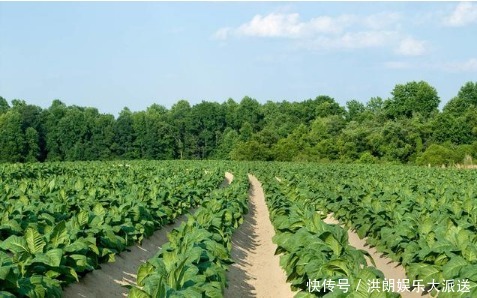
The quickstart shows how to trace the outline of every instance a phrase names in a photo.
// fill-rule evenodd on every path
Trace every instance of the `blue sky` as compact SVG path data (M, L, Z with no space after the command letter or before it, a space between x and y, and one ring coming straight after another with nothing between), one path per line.
M0 95L9 100L17 98L47 108L55 98L69 105L94 106L104 113L117 114L125 105L134 111L142 110L154 103L170 107L181 98L195 104L203 100L222 102L230 98L240 101L245 95L261 101L300 101L320 95L329 95L343 105L352 98L366 103L373 96L388 97L396 84L424 80L436 88L443 104L456 95L461 86L468 81L477 81L477 2L185 2L74 2L18 3L0 2Z

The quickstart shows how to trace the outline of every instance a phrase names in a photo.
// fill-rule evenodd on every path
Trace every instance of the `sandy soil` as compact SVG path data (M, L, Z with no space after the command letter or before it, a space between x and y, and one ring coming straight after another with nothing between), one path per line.
M100 269L89 273L82 278L78 283L72 284L65 288L63 292L63 297L99 297L103 298L116 297L127 297L128 289L121 286L127 284L135 284L136 280L136 275L138 267L148 259L154 256L160 247L169 240L166 235L188 218L185 214L176 219L175 223L164 227L160 230L156 231L150 238L144 240L141 246L137 245L129 248L130 252L126 251L116 256L116 261L112 263L102 264ZM233 175L227 171L222 187L226 187L233 179Z
M353 230L348 230L348 236L350 245L351 245L358 249L362 249L368 251L374 260L376 264L376 268L382 271L387 279L402 280L407 278L404 268L398 263L393 261L377 251L374 247L370 247L370 246L366 244L366 238L360 239L358 235ZM423 293L413 293L404 292L400 293L403 298L412 297L421 297ZM329 224L340 224L339 221L334 218L332 214L328 214L327 218L324 221ZM372 266L372 264L368 259L368 265Z
M127 284L135 284L136 280L136 275L138 267L148 259L154 256L160 247L162 245L168 241L167 234L180 225L183 221L187 219L186 215L181 215L174 224L166 226L156 232L149 238L144 240L141 246L137 245L129 248L131 250L123 252L116 256L115 262L111 263L102 264L100 269L89 273L79 280L80 281L65 288L63 292L63 297L103 297L101 298L127 296L128 289L121 286Z
M286 281L286 275L279 265L279 256L274 255L277 246L272 242L272 238L275 232L269 218L269 213L265 201L263 190L259 181L253 176L249 174L249 179L252 185L250 193L249 208L249 213L245 216L243 224L236 231L233 236L232 243L232 258L237 262L230 266L227 275L229 287L225 291L225 297L235 297L239 298L254 297L264 298L271 297L282 298L293 297L294 293L291 290L290 285Z
M229 172L226 172L225 174L225 178L222 184L222 187L226 187L227 186L231 183L232 183L232 182L234 178L233 174Z

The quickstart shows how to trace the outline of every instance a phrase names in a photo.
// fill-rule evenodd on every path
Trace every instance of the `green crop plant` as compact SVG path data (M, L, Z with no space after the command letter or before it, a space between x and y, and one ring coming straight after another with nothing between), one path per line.
M61 297L62 287L78 280L90 271L100 268L101 263L114 261L115 257L129 246L150 236L154 231L171 222L179 215L187 212L207 199L211 191L217 188L223 180L224 170L218 163L170 162L137 162L97 162L55 163L20 165L0 165L0 296L33 297Z

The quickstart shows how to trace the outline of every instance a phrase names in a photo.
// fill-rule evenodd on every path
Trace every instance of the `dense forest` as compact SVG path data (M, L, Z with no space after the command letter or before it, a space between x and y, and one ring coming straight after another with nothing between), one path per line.
M423 81L413 82L395 85L388 99L372 98L365 104L355 100L348 101L343 108L332 98L324 95L300 102L268 102L261 104L253 98L245 97L239 102L229 99L223 103L205 101L192 106L185 100L180 100L169 109L155 103L144 111L134 112L125 107L116 119L113 115L100 113L96 108L64 105L60 100L54 100L47 110L14 98L9 105L7 100L0 96L0 162L28 162L125 159L209 159L346 162L431 164L436 165L469 162L477 157L477 82L466 82L454 97L439 111L440 99L435 88Z

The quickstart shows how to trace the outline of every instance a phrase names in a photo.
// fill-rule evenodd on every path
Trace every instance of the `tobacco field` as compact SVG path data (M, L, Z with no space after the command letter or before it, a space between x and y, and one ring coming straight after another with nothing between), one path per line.
M187 219L167 235L168 241L161 246L154 255L137 268L135 284L125 286L129 297L222 297L230 282L227 277L229 266L238 260L231 257L232 241L250 210L249 173L262 182L270 220L274 227L276 250L270 253L280 255L280 265L289 285L297 297L400 297L399 291L371 291L360 285L363 280L383 281L394 278L383 274L368 251L351 246L347 234L350 229L384 255L404 267L410 285L407 291L412 293L416 280L424 284L428 296L449 297L477 297L477 171L401 166L260 162L186 161L113 161L0 165L0 297L62 297L64 287L78 282L92 270L101 270L101 264L115 262L116 257L173 222L182 214L187 214ZM314 286L314 291L310 291L310 280L328 280L337 285L334 290L326 290L323 284ZM227 185L223 185L225 171L233 174L233 180ZM329 216L336 218L341 224L329 224L324 221ZM450 281L460 282L452 292L448 287ZM347 289L341 283L345 278L349 282Z

